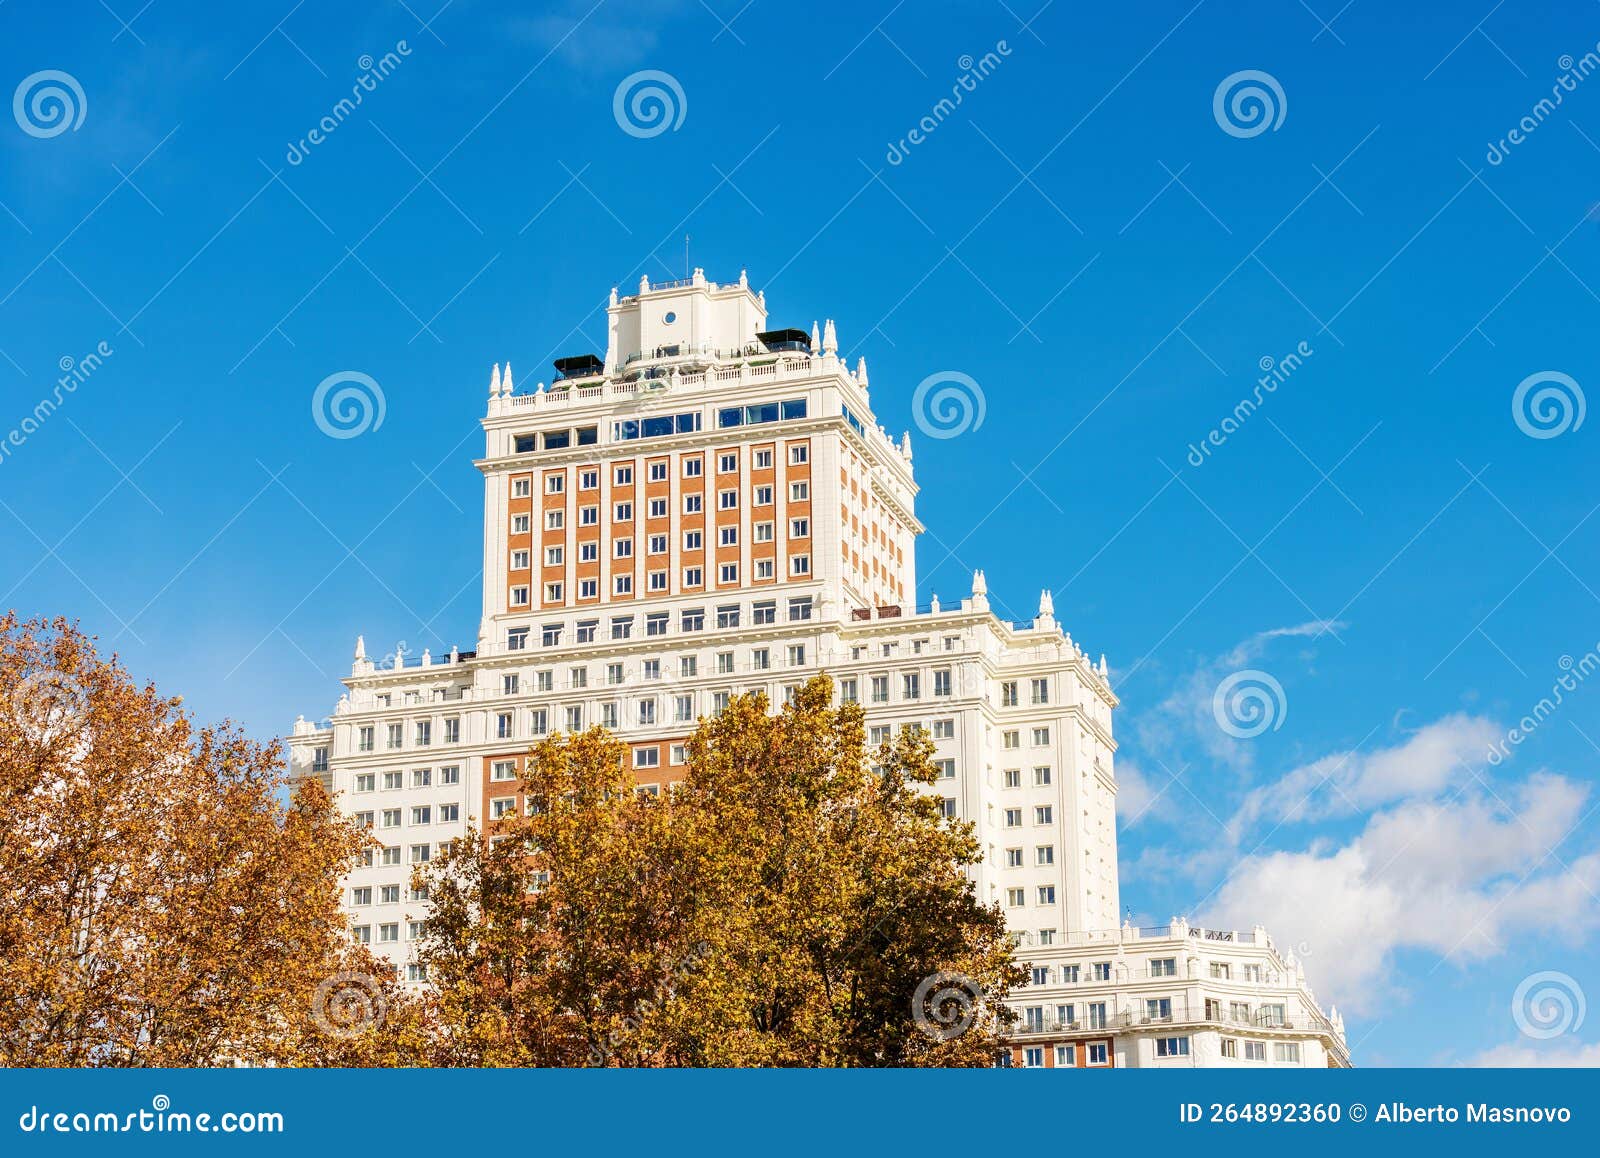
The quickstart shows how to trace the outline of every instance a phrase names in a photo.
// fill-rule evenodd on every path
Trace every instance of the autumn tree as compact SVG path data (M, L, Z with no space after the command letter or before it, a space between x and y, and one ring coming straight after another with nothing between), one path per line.
M944 818L933 793L932 743L912 730L869 753L859 705L832 706L832 682L819 676L774 715L762 695L740 697L690 740L688 777L661 798L635 792L624 763L628 748L600 730L548 739L529 754L517 814L465 839L417 876L433 903L424 947L446 1062L461 1064L764 1066L990 1065L1009 1015L1003 999L1022 979L998 910L978 904L966 872L981 856L970 825Z
M319 781L287 786L277 744L257 745L231 726L195 728L175 698L136 684L117 662L99 657L91 640L67 622L21 621L0 616L0 970L0 1064L67 1066L201 1066L233 1061L337 1064L400 1059L402 1043L377 1038L382 1012L403 1020L408 1008L389 971L351 943L338 899L339 880L371 838L343 818Z

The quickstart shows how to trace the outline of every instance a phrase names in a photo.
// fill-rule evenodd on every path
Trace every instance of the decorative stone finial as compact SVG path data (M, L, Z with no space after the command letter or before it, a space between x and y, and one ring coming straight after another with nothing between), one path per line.
M810 343L812 353L821 353L821 340L819 334L818 324L814 319L811 331Z
M354 660L362 660L366 659L366 654L364 642L364 635L358 635L353 656Z
M513 392L513 383L512 368L509 360L505 365L502 381L502 394L507 397L511 396Z
M823 332L822 347L823 353L827 355L837 355L838 345L835 326L833 319L828 319L825 323Z
M422 666L427 667L432 666L431 649L425 647L421 656L421 662Z
M741 288L748 288L748 278L746 269L740 269L738 284Z
M493 368L489 393L489 398L495 398L499 396L501 389L501 375L500 366L497 362Z
M902 433L902 437L899 450L902 456L908 462L912 460L912 449L910 436L908 431Z
M987 588L986 579L983 571L980 569L974 571L972 586L972 594L975 596L982 596L987 594Z
M641 275L639 283L639 293L642 294L649 292L649 280L647 275Z
M1054 614L1053 595L1049 589L1043 589L1041 593L1039 607L1039 616L1053 619Z
M613 307L618 304L618 290L616 286L613 286L610 291L609 298L609 305Z
M867 364L864 356L859 358L856 374L856 378L859 385L865 389L869 384L868 379Z

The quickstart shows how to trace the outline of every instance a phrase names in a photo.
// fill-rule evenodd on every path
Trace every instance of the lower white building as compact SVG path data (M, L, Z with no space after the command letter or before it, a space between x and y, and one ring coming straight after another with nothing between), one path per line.
M761 689L777 704L819 671L866 708L871 742L916 724L934 740L945 814L973 822L985 855L973 878L980 900L1001 905L1036 981L1015 996L1024 1018L1011 1059L1019 1065L1255 1064L1346 1065L1342 1034L1318 1010L1295 963L1278 957L1263 933L1215 935L1175 926L1159 937L1119 928L1112 689L1104 656L1096 662L1058 625L1049 591L1029 623L1005 623L992 612L982 571L956 604L914 605L917 521L910 437L896 441L875 424L864 360L852 371L840 360L834 328L767 330L765 298L740 280L723 286L695 276L612 299L607 352L558 359L553 383L518 393L509 366L492 375L485 426L483 608L474 649L370 657L359 639L343 696L321 724L298 720L289 743L293 775L318 775L380 842L344 885L353 935L393 962L408 981L426 981L412 951L427 917L427 898L411 894L410 872L447 842L519 808L519 775L529 747L548 734L604 725L627 743L638 790L656 793L685 774L685 744L700 718L717 714L732 696ZM1231 1034L1242 1018L1258 1033Z

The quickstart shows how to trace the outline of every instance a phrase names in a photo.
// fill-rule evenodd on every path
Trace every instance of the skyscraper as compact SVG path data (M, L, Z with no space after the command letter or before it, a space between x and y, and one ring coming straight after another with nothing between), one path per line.
M959 601L916 605L916 492L910 435L895 439L877 424L864 360L852 370L839 357L835 327L769 328L765 298L746 283L713 284L697 269L692 277L610 296L607 349L559 358L552 383L519 391L510 366L493 368L485 417L483 609L475 649L372 658L358 640L350 678L326 727L297 721L290 744L293 773L321 776L382 843L345 883L353 931L415 981L425 980L411 953L427 904L409 893L409 873L446 842L515 808L520 767L530 745L550 733L603 725L627 742L638 790L658 793L685 773L685 743L700 717L717 714L735 694L763 689L776 704L818 671L832 676L840 698L864 704L872 742L914 723L934 740L944 814L973 822L985 855L973 878L980 901L1001 904L1036 983L1015 996L1025 1018L1009 1060L1022 1065L1183 1064L1225 1059L1223 1001L1261 1045L1297 1043L1275 1062L1325 1065L1343 1051L1342 1033L1317 1010L1297 971L1259 934L1119 928L1111 690L1104 656L1096 662L1059 625L1047 590L1031 623L1004 623L991 612L982 571Z

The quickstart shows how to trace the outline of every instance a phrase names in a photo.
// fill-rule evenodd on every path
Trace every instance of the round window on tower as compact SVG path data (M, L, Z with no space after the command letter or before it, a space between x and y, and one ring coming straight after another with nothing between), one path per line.
M676 313L672 311L668 311L664 316L664 323L670 325L674 323L677 319Z

